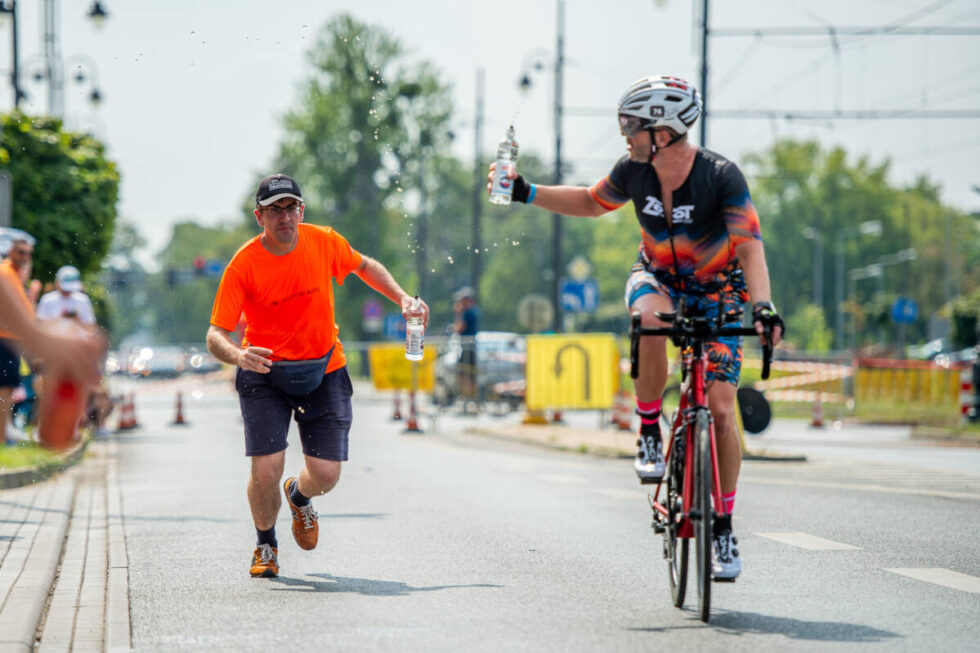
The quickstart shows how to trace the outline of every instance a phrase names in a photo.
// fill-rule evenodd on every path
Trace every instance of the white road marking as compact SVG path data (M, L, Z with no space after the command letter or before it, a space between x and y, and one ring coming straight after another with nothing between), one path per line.
M942 568L886 568L885 571L936 584L957 590L976 594L980 594L980 578Z
M769 533L754 533L757 535L793 546L810 550L858 550L862 548L822 538L802 532L771 532Z

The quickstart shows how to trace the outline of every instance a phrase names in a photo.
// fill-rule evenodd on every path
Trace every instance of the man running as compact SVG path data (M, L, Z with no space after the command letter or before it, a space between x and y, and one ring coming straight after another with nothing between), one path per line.
M597 217L632 201L643 232L639 255L626 282L625 301L630 312L640 311L644 327L666 326L654 313L673 312L682 297L688 307L715 317L720 310L737 319L747 298L753 301L753 323L761 336L767 326L772 329L773 346L782 338L783 324L771 301L769 276L761 236L759 221L742 174L736 164L718 154L688 142L688 130L701 114L702 102L695 87L680 78L658 75L637 80L621 97L618 108L620 132L626 137L628 154L616 163L609 175L590 188L534 185L515 174L513 199L570 216ZM733 579L739 575L741 567L730 518L741 461L741 452L735 417L735 399L742 358L742 338L723 338L709 344L708 399L716 430L721 486L728 515L715 521L713 571L715 578ZM642 367L634 384L641 423L635 469L642 483L659 482L666 468L659 425L662 397L668 373L665 337L651 337L640 340Z
M403 315L408 314L414 297L405 292L381 263L354 250L345 238L330 227L303 224L304 206L299 185L284 174L263 178L257 189L254 215L263 232L245 243L227 265L216 295L207 338L208 350L219 360L236 366L235 387L239 394L245 434L245 454L251 458L251 472L247 493L258 538L249 574L254 577L276 577L279 571L275 524L280 505L279 482L282 477L290 416L295 417L305 458L304 468L284 482L283 491L292 515L292 535L301 549L312 550L318 543L318 522L310 498L329 492L338 481L342 462L348 459L348 438L352 417L352 386L334 315L333 279L340 285L351 271L369 286L401 307ZM231 337L244 312L246 327L240 347ZM428 308L423 301L424 322L428 323Z

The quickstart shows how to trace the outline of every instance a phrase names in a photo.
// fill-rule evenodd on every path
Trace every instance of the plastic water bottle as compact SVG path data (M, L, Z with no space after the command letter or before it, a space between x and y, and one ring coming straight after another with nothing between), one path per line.
M507 175L515 171L518 151L518 145L515 139L515 131L512 124L508 129L505 138L499 142L494 178L493 178L490 196L490 202L499 205L506 205L511 203L513 190L513 179L508 179Z
M423 358L424 340L424 314L421 307L421 301L418 296L415 296L407 317L406 324L406 340L405 355L407 360L414 361L421 361Z

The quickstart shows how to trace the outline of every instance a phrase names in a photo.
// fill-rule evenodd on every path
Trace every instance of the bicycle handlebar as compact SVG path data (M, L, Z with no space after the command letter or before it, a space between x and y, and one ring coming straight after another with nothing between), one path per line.
M753 327L732 327L712 328L705 322L700 321L693 323L686 321L667 327L642 327L640 314L634 314L631 319L631 378L637 378L639 371L639 342L641 336L664 336L674 338L694 338L702 340L714 339L719 337L748 336L759 336ZM773 350L771 344L771 329L766 328L764 332L767 342L762 347L763 360L761 379L769 379Z

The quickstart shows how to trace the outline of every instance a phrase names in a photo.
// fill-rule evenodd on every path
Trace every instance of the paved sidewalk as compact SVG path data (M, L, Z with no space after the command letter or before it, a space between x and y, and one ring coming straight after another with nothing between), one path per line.
M121 520L120 494L117 479L116 442L92 442L85 460L67 472L43 483L0 492L0 653L21 653L29 651L131 651L128 594L128 563Z

